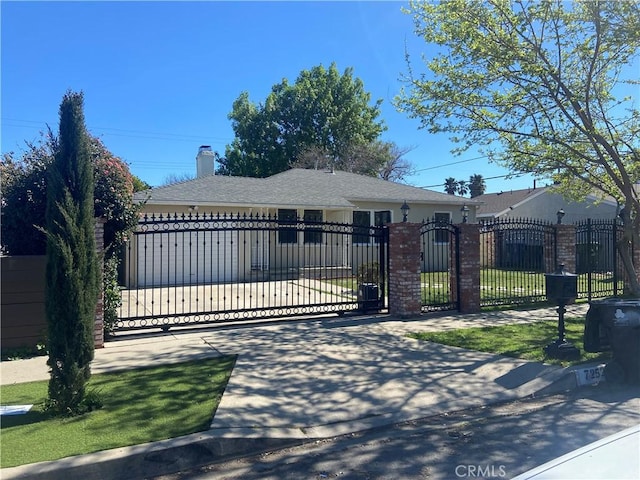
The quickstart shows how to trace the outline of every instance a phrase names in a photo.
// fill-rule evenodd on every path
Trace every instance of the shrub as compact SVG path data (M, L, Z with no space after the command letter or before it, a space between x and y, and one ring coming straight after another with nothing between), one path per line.
M0 165L3 218L1 228L2 252L11 255L45 255L46 240L40 228L44 228L47 184L46 172L52 162L58 146L58 138L49 130L38 143L28 143L26 151L17 159L13 153L4 154ZM133 203L134 187L143 188L148 185L132 176L126 164L106 149L102 142L97 138L89 136L88 145L94 176L94 215L106 219L104 228L105 240L105 248L109 252L118 248L136 224L141 205Z
M120 292L120 287L118 283L118 269L120 261L117 255L112 255L104 260L103 284L104 296L103 306L104 310L104 331L106 335L112 334L115 328L118 318L118 310L122 303Z
M358 271L357 276L359 284L367 283L378 284L380 283L379 272L379 263L377 262L368 263L362 264L358 267Z

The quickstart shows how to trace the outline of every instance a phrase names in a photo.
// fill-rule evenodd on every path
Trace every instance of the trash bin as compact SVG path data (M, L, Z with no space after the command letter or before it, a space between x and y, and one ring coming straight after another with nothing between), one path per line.
M374 311L379 311L379 302L378 285L371 283L364 283L359 285L358 294L357 296L358 300L358 309L363 312Z
M593 353L611 351L609 335L610 326L603 320L608 316L607 312L615 312L610 305L606 305L601 301L592 301L588 310L585 321L584 338L583 346L586 352Z
M586 317L584 339L585 350L592 352L612 351L612 360L605 366L605 378L612 383L622 383L626 382L640 384L640 300L606 299L590 302L590 307Z

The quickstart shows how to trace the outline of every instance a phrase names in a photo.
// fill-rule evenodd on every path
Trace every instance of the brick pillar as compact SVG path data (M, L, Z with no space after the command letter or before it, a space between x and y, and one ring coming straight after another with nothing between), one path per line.
M389 315L405 318L417 316L421 314L422 303L421 298L420 232L421 224L404 222L389 225L389 270L388 274L389 292Z
M104 348L104 290L103 285L104 263L104 229L105 219L101 218L96 218L95 229L96 250L99 274L99 292L96 309L94 325L94 348Z
M565 271L571 273L576 273L576 229L574 225L557 224L555 225L556 235L556 245L555 260L552 272L556 271L556 267L560 264L565 264Z
M459 238L458 243L459 247L459 255L455 252L451 252L450 277L451 286L450 284L451 291L455 298L459 298L459 311L462 313L472 313L480 311L480 232L478 224L459 224ZM457 266L455 259L459 258ZM456 248L452 243L451 248Z

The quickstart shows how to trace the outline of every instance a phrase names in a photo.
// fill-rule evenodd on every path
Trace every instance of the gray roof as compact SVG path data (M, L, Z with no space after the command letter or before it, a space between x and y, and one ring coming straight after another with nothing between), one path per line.
M426 204L473 205L475 201L464 198L366 176L341 171L329 172L319 170L291 169L267 178L255 178L224 176L209 176L153 189L136 194L136 199L141 200L148 198L147 203L154 204L182 205L189 204L233 206L303 206L327 208L354 208L354 202L384 202Z
M474 197L474 200L482 203L477 210L477 216L497 215L502 213L525 202L546 191L548 187L532 188L527 189L485 194Z

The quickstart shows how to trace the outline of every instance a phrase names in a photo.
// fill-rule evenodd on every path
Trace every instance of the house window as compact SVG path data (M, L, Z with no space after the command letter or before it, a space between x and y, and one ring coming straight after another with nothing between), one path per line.
M293 244L297 243L297 231L295 227L297 220L297 211L294 209L278 209L278 222L279 226L278 235L278 241L282 244Z
M435 243L449 243L449 231L447 227L450 223L451 216L449 212L437 212L433 215L437 226L442 226L442 228L436 229L434 233L434 239Z
M372 212L368 211L353 211L353 223L354 227L353 234L353 243L365 244L370 243L371 235L370 229L371 223L371 215L373 212L374 226L383 226L391 223L391 212L390 210ZM380 239L375 237L375 242L379 243Z
M321 210L304 210L304 221L305 225L304 230L304 244L318 244L322 243L322 227L318 224L323 221L322 212Z
M374 212L375 226L383 226L388 224L391 223L391 211L387 210L383 211L378 211Z
M352 240L354 244L365 244L369 243L369 228L371 225L370 211L353 211L353 231Z
M378 211L374 212L374 222L375 226L384 226L391 223L391 211L387 210L383 211ZM380 237L375 237L375 243L380 243Z

